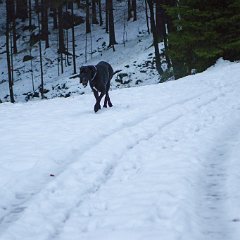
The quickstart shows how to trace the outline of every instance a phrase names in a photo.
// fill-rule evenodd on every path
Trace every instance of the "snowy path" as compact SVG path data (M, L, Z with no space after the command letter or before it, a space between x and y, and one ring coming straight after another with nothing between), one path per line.
M114 109L103 110L97 115L88 108L94 105L92 95L68 99L57 99L50 101L13 105L3 104L0 109L2 127L0 131L0 144L2 148L0 176L0 240L33 239L37 240L114 239L136 240L140 239L189 240L208 240L239 239L238 231L240 215L238 208L239 196L236 190L240 181L239 173L240 165L237 160L238 148L240 141L240 103L238 90L240 85L237 75L239 64L224 64L204 73L175 82L165 84L110 92L115 103Z
M210 150L206 154L206 161L204 165L204 171L201 177L202 183L202 192L199 199L199 212L203 222L203 230L206 240L217 239L221 240L230 239L238 239L239 235L234 237L233 231L231 226L234 222L238 222L238 220L229 218L227 200L233 196L229 195L228 189L227 180L232 173L227 170L229 170L230 158L231 154L236 146L235 145L240 139L240 117L229 125L225 126L224 131L219 130L220 134L215 140L216 144L215 146L211 146ZM231 182L231 185L235 186L236 182Z
M174 106L182 104L186 102L192 101L194 99L198 99L199 95L189 98L186 98L180 102L178 101L162 108L158 109L150 110L153 112L149 112L140 117L138 117L135 112L133 118L128 118L122 123L118 125L115 124L115 128L111 129L107 129L97 137L88 139L87 140L84 145L82 145L80 149L73 149L69 156L65 157L71 159L64 162L61 166L61 168L55 169L54 173L57 177L59 175L64 171L66 171L67 164L71 161L72 162L77 154L79 158L88 152L94 151L94 147L101 142L105 144L104 139L111 138L113 134L121 136L122 131L128 131L132 127L141 123L148 120L152 121L152 115L155 115L157 111L161 114L166 114L162 111L165 111L171 109L172 112ZM18 214L20 214L24 211L25 207L25 203L31 199L34 195L38 193L49 180L47 182L43 181L41 186L38 186L38 189L31 189L31 192L27 194L16 194L15 199L12 203L12 207L5 208L4 214L0 220L1 223L0 228L5 229L9 222L11 222L18 218ZM25 193L29 191L28 189L25 189ZM81 122L81 119L78 118L78 121ZM180 116L175 117L181 117ZM137 128L138 130L138 125Z

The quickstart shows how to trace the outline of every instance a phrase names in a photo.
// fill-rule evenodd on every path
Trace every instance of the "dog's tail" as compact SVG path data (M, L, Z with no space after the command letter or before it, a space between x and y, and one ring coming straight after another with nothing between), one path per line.
M123 70L117 70L112 74L114 75L122 71Z

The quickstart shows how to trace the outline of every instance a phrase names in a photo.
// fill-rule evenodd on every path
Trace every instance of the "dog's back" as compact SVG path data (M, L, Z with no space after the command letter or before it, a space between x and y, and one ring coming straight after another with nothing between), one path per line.
M108 80L106 81L110 81L113 76L113 70L112 66L108 63L104 61L100 61L102 62L99 62L96 66L99 72L100 70L101 74L100 74L103 79L101 80L105 81Z

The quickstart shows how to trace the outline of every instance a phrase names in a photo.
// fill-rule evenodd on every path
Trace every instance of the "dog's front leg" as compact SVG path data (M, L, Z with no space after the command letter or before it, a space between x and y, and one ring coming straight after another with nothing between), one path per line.
M92 89L96 100L96 102L94 106L94 111L97 112L100 108L101 110L101 107L99 103L98 102L99 97L98 92L96 89Z
M100 103L102 98L105 94L105 92L101 92L94 107L94 111L97 112L100 108L101 110L101 106Z
M99 95L98 97L98 91L94 89L92 89L97 103L98 99Z

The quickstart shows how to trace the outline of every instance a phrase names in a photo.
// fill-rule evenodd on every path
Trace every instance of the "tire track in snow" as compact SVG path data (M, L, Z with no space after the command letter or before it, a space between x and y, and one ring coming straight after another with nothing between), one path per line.
M204 233L204 239L212 239L217 240L224 239L231 239L228 235L227 222L224 218L225 213L224 198L226 198L225 194L224 183L226 179L226 173L224 167L224 162L226 161L225 156L224 149L217 149L209 154L209 161L205 167L206 175L204 178L205 183L204 184L204 192L202 197L201 195L202 212L202 216L204 224L203 235Z
M226 201L229 196L227 196L226 183L228 176L227 167L229 163L229 156L232 150L231 142L235 142L235 139L239 133L235 130L239 128L239 121L230 126L226 126L226 130L215 142L219 143L211 149L206 155L206 161L205 165L204 172L201 177L204 181L202 185L202 190L200 198L200 210L199 214L202 222L203 227L202 231L204 240L220 240L233 239L232 233L230 229L230 225L231 221L228 218L227 210Z
M92 186L84 192L78 195L81 200L80 200L70 209L69 209L61 223L57 226L56 231L48 238L51 239L56 239L60 236L64 226L70 218L73 212L75 212L75 209L80 207L83 202L88 201L89 198L97 192L100 191L103 186L110 180L112 175L113 175L115 170L118 166L119 163L124 156L128 154L128 150L133 149L144 141L147 141L154 137L161 129L166 127L170 125L183 116L179 115L174 118L170 119L161 126L157 127L159 128L153 132L148 132L147 135L143 136L137 140L134 136L134 138L132 143L126 143L124 151L119 154L115 153L114 156L107 165L102 172L102 174ZM116 158L119 160L117 162L113 159Z

